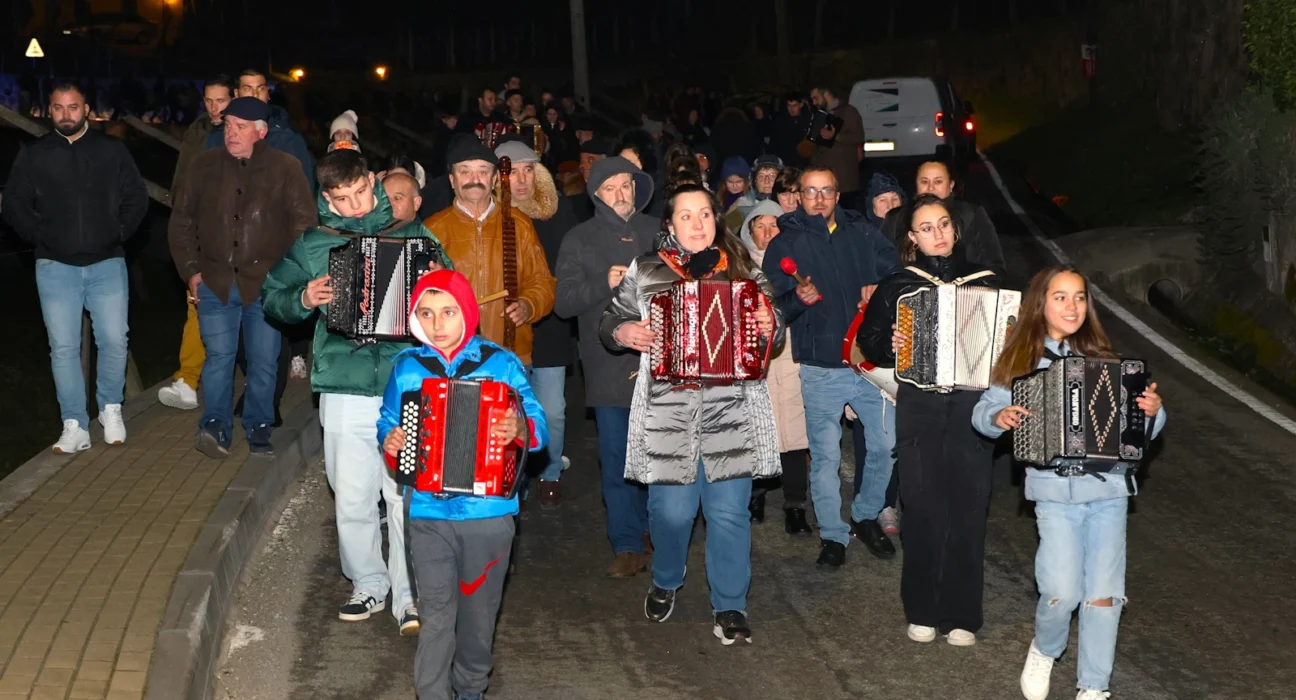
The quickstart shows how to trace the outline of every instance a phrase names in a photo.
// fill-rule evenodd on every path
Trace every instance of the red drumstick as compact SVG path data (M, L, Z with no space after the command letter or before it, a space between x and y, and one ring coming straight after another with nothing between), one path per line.
M794 277L799 285L804 285L808 283L798 272L798 268L796 263L791 257L783 257L780 262L780 267L784 273Z

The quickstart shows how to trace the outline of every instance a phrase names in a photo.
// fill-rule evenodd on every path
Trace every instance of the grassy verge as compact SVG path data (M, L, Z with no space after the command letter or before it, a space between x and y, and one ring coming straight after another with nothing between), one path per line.
M1170 132L1161 127L1149 112L1086 106L1073 106L1057 112L1050 120L1027 128L986 149L997 164L1023 175L1041 194L1054 199L1079 228L1173 224L1200 202L1192 181L1195 168L1193 134L1185 131Z

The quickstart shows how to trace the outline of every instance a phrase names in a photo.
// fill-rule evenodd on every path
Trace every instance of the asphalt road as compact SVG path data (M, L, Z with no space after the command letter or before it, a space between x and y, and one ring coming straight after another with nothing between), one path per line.
M775 520L754 528L750 609L755 644L724 648L711 636L703 557L704 527L696 529L690 567L693 572L668 623L649 623L641 612L648 579L610 580L603 576L611 555L603 534L593 425L576 404L571 409L563 506L553 511L531 508L520 550L519 570L507 586L496 641L497 662L490 697L502 700L649 698L859 698L1000 700L1020 697L1017 680L1033 628L1035 527L1010 468L1001 462L991 510L987 548L984 627L974 648L909 642L899 599L900 561L878 562L859 546L849 549L847 566L835 573L816 570L817 538L789 538ZM1293 637L1296 527L1296 439L1180 365L1108 313L1104 319L1120 352L1149 361L1170 415L1129 522L1128 606L1122 620L1112 691L1116 700L1296 698L1296 642ZM331 498L320 466L305 476L249 569L228 631L214 698L239 700L411 698L414 639L401 639L387 613L363 623L338 622L335 610L351 591L337 564ZM985 205L996 222L1013 270L1024 277L1049 261L977 164L968 175L966 197ZM1052 698L1074 698L1075 663L1074 645L1054 669ZM1187 342L1143 306L1139 314L1170 338ZM1263 398L1264 393L1206 358L1201 358ZM768 511L778 517L781 497L773 493ZM844 453L843 490L849 483L850 456ZM579 383L574 381L568 396L579 397Z

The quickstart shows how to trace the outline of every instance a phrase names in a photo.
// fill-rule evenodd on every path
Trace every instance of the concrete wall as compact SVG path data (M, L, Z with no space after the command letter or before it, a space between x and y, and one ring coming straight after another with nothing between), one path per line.
M1114 227L1076 232L1057 241L1080 267L1099 284L1113 287L1133 299L1147 301L1149 290L1159 283L1163 292L1183 300L1200 286L1203 272L1199 262L1198 231L1187 227Z

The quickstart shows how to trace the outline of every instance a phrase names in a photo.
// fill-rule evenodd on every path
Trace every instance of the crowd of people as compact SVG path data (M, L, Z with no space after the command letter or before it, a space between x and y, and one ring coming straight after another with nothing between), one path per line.
M1113 356L1080 271L1056 266L1034 274L988 391L933 392L904 383L892 396L843 363L842 345L855 316L863 314L855 342L872 363L888 368L907 338L895 328L898 296L941 283L1003 286L1004 257L985 209L955 197L953 172L939 160L921 164L911 193L885 171L861 180L860 115L829 86L787 96L780 116L749 141L724 144L722 125L751 115L720 113L703 129L690 91L672 106L676 116L606 135L579 119L580 107L543 93L533 102L515 77L479 93L475 111L448 118L444 174L399 155L376 164L365 159L357 114L346 111L331 124L329 150L316 161L270 98L264 73L250 70L204 85L206 116L190 126L177 167L169 237L173 260L191 301L176 376L158 397L170 407L200 411L194 448L214 459L229 456L238 415L249 453L272 454L282 386L293 375L308 377L319 402L327 477L334 492L341 569L355 587L337 611L341 621L361 621L389 608L401 635L418 635L415 681L419 698L480 698L488 686L493 633L523 503L562 508L567 371L580 370L595 423L611 578L650 577L642 612L657 623L672 616L699 510L706 521L706 573L716 636L725 645L754 640L748 610L752 526L764 521L766 493L781 488L788 536L819 535L815 566L829 572L842 567L853 539L881 561L895 558L894 536L903 531L901 598L911 640L973 646L983 622L982 584L994 438L1018 426L1027 411L1011 403L1011 382L1062 356ZM126 441L120 407L124 383L127 289L121 242L137 228L147 206L142 179L121 143L87 127L84 94L67 82L50 93L55 130L20 153L6 190L4 217L36 249L38 282L64 427L54 452L74 453L91 447L79 357L81 308L90 309L99 350L98 401L105 442ZM1067 644L1071 613L1080 607L1079 700L1107 698L1124 587L1126 507L1135 479L1028 469L1025 497L1036 502L1040 536L1035 634L1020 679L1025 698L1047 697L1052 664ZM495 380L516 389L527 419L511 413L490 430L536 453L520 498L444 497L397 487L392 470L407 437L400 425L400 396L430 376ZM756 331L773 352L766 379L716 385L655 380L649 354L661 331L644 316L651 297L680 280L754 281L768 302L755 312ZM361 342L329 330L321 310L336 298L328 253L356 237L429 238L436 252L409 299L410 341ZM844 519L840 470L843 417L851 424L857 449L854 494ZM517 288L504 295L505 217L515 233ZM1158 433L1166 417L1154 383L1137 401ZM235 403L235 365L244 363L244 398ZM812 128L816 108L835 117ZM511 178L500 178L500 158L511 161ZM391 545L383 557L383 522Z

